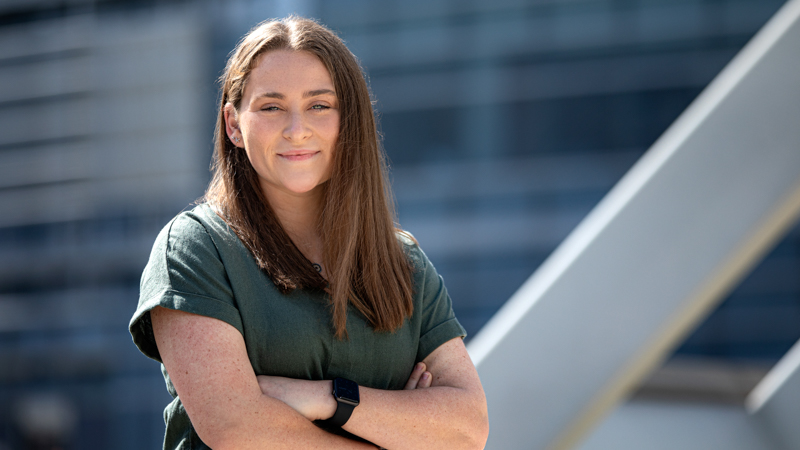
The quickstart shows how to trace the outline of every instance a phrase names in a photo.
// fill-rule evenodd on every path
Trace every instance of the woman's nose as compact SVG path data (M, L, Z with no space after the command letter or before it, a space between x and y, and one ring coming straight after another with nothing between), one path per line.
M289 120L284 130L284 136L287 140L299 142L310 136L311 131L307 124L306 119L302 113L293 113L289 115Z

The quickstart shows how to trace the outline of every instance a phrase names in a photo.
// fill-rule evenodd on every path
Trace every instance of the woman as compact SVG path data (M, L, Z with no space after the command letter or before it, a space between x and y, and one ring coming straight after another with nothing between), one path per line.
M443 282L411 236L395 229L368 89L356 59L332 32L311 20L294 17L260 24L244 37L230 58L224 74L215 143L214 175L203 204L174 218L159 235L142 278L140 302L129 329L142 353L160 362L173 401L165 410L166 432L164 448L262 449L267 448L483 448L488 434L486 403L479 379L461 340L466 333L455 318Z

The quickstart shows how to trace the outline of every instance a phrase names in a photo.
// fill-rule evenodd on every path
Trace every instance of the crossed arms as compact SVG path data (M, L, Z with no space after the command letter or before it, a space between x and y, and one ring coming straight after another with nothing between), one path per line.
M314 381L255 375L247 355L244 340L238 330L220 320L156 306L151 312L153 328L160 355L184 407L201 439L213 449L375 449L371 446L331 434L314 426L313 420L331 418L336 408L330 380ZM488 436L488 421L485 397L476 372L461 339L455 338L440 346L415 367L404 390L396 391L360 388L361 402L343 428L347 431L388 449L482 449Z

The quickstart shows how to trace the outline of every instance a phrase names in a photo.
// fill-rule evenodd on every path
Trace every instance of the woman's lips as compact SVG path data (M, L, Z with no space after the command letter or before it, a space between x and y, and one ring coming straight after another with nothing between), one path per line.
M295 150L277 154L282 158L289 161L304 161L309 159L316 155L319 151L303 150Z

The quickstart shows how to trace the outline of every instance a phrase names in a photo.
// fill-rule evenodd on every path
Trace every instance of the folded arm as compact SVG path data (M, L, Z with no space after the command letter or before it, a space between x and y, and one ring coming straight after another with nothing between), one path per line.
M199 437L214 450L238 449L278 449L375 449L371 445L360 443L325 432L286 404L262 393L247 355L244 341L237 329L219 320L189 313L157 307L151 311L153 330L162 361Z
M158 307L151 311L154 332L161 357L179 396L200 438L213 448L263 448L266 442L273 448L374 448L326 432L316 427L310 420L331 418L336 408L330 381L296 380L278 377L256 377L248 358L242 336L234 327L215 319ZM361 387L360 392L361 402L343 428L356 435L389 449L418 448L483 448L488 434L488 424L485 398L478 377L461 340L457 338L442 345L424 360L424 365L413 372L404 391L386 391Z
M360 405L355 408L351 417L343 427L347 431L389 449L483 449L488 435L488 423L485 397L475 369L460 338L455 338L439 347L414 368L404 391L381 390L360 387ZM336 403L331 394L331 382L289 379L281 377L258 376L262 392L284 402L310 420L330 418L335 413Z

